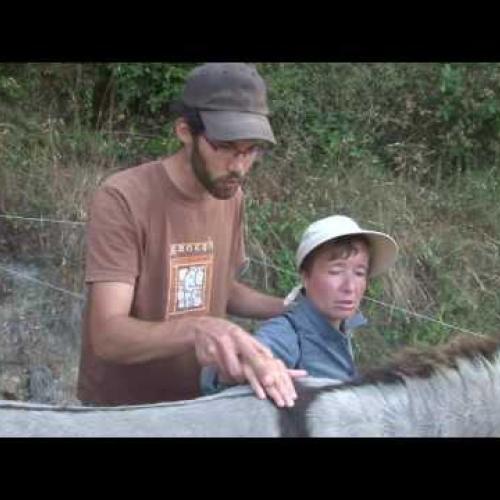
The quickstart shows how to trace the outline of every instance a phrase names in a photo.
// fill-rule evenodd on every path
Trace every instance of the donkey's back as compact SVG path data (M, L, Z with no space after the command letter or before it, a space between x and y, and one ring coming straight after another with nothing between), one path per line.
M280 410L268 400L257 400L249 386L238 386L215 395L188 401L139 406L105 407L60 407L17 402L0 401L0 436L149 437L254 437L359 436L500 436L500 342L495 339L474 339L466 338L438 348L405 350L382 368L369 371L356 380L346 383L324 379L306 378L296 382L299 396L294 408Z

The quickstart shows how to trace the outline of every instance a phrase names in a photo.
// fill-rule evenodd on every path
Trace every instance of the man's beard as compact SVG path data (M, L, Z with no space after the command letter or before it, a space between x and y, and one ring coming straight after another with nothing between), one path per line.
M191 163L193 172L198 180L213 197L223 200L233 197L236 193L239 187L243 184L244 176L237 173L233 173L219 177L215 179L211 178L206 166L206 164L199 152L197 140L194 140L193 149L191 157Z

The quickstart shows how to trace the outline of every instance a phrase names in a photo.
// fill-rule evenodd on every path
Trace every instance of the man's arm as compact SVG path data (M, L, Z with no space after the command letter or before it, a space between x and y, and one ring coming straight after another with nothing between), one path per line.
M185 319L174 322L163 321L159 322L141 320L131 317L130 313L134 291L133 285L116 282L101 282L89 285L88 304L88 315L90 338L93 348L98 356L108 361L126 364L140 363L156 359L172 357L183 353L194 347L195 330L193 325L187 324ZM188 319L188 323L192 323L192 319Z
M265 398L267 393L280 406L292 406L296 395L291 379L295 374L287 371L284 365L273 358L271 351L238 326L224 319L208 317L196 317L157 322L138 320L130 316L134 287L129 284L113 282L91 284L89 288L88 313L90 340L97 355L105 360L125 364L131 364L175 356L194 348L199 362L203 366L215 365L222 375L237 382L248 380L259 397Z
M259 292L235 280L230 288L229 299L227 309L227 313L237 316L258 319L266 319L281 314L285 309L283 302L283 298L275 297Z
M179 318L174 321L149 321L136 319L130 316L134 290L133 285L119 282L97 282L89 286L88 306L90 339L96 354L103 359L117 363L130 364L145 362L157 359L164 359L182 354L197 347L200 361L211 356L213 350L222 351L221 357L225 362L226 368L229 372L236 361L230 354L223 352L232 348L229 338L234 336L243 337L242 343L245 344L247 333L238 326L226 320L212 317L197 317ZM211 350L199 337L206 337L216 341L220 337L220 346L214 346ZM251 338L250 343L256 343Z

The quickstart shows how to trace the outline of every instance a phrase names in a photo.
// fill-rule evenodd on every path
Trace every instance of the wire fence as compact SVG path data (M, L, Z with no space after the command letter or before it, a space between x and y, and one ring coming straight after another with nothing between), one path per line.
M57 291L73 297L80 300L84 300L85 298L83 294L76 293L66 289L57 286L45 281L35 278L24 273L21 273L10 268L4 266L0 264L0 269L6 273L15 277L20 278L25 280Z
M4 214L0 214L0 219L13 220L29 221L43 223L47 222L50 223L55 223L79 226L83 226L87 223L84 221L75 221L61 220L46 218L41 216L37 217L27 217L16 215Z
M392 311L395 310L407 315L436 324L468 334L481 337L485 337L485 335L434 318L427 315L421 314L392 304L388 304L384 302L365 295L363 300L379 305ZM85 300L85 295L68 290L57 286L50 283L19 272L7 267L0 265L0 269L6 273L11 275L57 291L68 295L79 300ZM60 220L43 217L26 217L18 215L6 214L0 214L0 219L27 221L45 223L54 223L81 226L85 225L86 221L78 221ZM295 273L266 262L257 259L251 258L251 261L266 268L295 277Z

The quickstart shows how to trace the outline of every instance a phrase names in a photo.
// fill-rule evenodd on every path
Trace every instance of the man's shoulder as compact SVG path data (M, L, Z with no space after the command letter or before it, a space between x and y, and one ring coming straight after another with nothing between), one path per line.
M157 184L161 173L162 165L161 161L155 160L138 165L126 168L112 174L104 180L102 187L113 188L121 190L125 190L139 186L152 184Z

